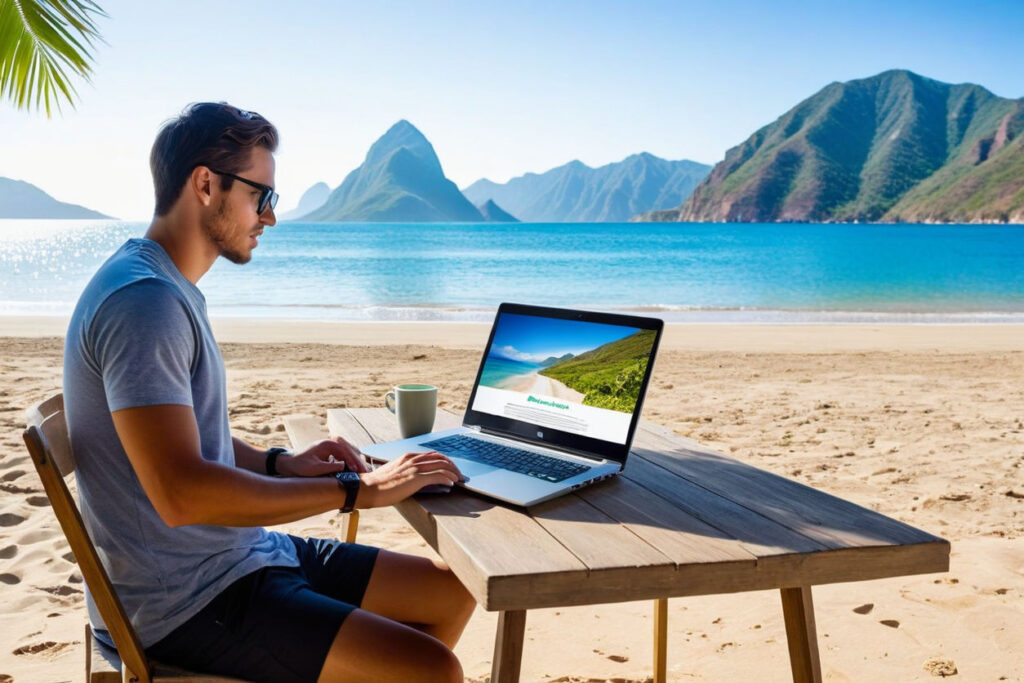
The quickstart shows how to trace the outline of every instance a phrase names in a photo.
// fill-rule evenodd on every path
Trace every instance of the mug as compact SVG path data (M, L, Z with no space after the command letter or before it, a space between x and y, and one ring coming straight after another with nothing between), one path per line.
M421 435L432 431L435 418L437 402L437 388L431 385L419 384L405 384L395 386L393 392L388 392L385 396L385 405L388 410L396 415L400 433L403 439Z

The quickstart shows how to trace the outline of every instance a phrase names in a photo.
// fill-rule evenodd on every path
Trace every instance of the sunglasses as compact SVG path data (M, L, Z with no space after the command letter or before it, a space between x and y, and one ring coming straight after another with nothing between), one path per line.
M257 214L262 215L268 208L275 209L279 196L272 187L252 181L234 174L210 169L213 173L234 179L261 191L257 207Z

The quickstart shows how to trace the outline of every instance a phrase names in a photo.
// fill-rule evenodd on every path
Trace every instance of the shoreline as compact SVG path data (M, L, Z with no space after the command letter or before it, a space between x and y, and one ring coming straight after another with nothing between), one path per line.
M660 344L662 350L774 353L797 351L819 353L890 351L996 352L1024 350L1024 323L852 323L684 323L668 322ZM491 322L387 321L360 322L292 320L273 320L257 318L212 318L213 333L221 343L291 343L370 346L420 345L483 351L491 326ZM0 337L23 338L63 337L68 323L67 316L0 316Z

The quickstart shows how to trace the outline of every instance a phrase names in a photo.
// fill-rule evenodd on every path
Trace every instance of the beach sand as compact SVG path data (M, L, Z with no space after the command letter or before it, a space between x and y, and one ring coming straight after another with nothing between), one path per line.
M581 393L570 388L561 382L534 372L515 385L507 389L511 391L536 394L542 396L581 403L585 396Z
M643 417L740 459L843 497L949 539L953 547L950 573L816 587L814 593L823 675L829 681L931 681L949 661L964 681L1024 680L1024 372L1024 327L1005 325L832 326L672 325L667 329ZM216 322L227 365L231 422L237 434L260 446L287 443L280 417L292 413L322 414L327 407L381 406L383 394L398 382L428 382L438 385L441 408L461 412L473 380L488 325L409 323L311 324L230 320ZM20 439L26 406L60 389L63 320L47 318L0 319L0 682L82 680L84 611L81 579ZM778 591L671 599L668 646L670 681L790 681L786 644ZM651 675L652 604L645 602L529 612L522 681L643 681ZM359 541L413 553L432 552L393 509L377 509L363 513ZM478 609L456 651L470 681L483 681L488 676L497 617ZM336 514L330 513L281 527L295 534L337 535Z

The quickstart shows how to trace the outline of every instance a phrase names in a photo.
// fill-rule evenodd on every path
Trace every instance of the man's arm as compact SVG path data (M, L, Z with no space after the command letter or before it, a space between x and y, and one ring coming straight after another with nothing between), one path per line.
M362 473L368 470L359 450L342 438L321 440L299 453L278 456L275 466L277 474L286 477L311 477L322 476L346 469ZM266 452L247 443L237 437L232 438L236 466L258 474L266 474Z
M242 469L204 460L201 455L199 432L192 408L184 405L158 405L119 410L112 413L115 428L141 485L160 517L170 526L205 524L225 526L260 526L289 522L340 507L346 498L333 477L271 478ZM408 455L363 476L355 507L367 508L394 504L430 484L452 485L461 476L454 464L444 456L436 453Z

